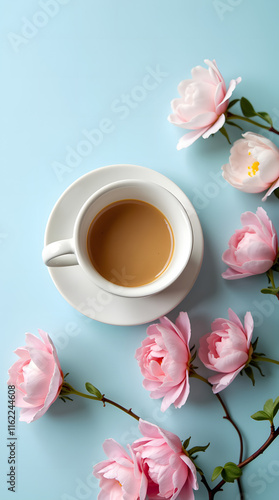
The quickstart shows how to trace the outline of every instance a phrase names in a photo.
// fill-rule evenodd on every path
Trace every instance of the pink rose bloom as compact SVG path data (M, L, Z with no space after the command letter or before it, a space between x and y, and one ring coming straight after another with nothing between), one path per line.
M222 275L223 278L231 280L236 279L243 278L267 272L273 265L276 259L278 248L278 238L274 227L266 212L260 206L255 213L250 212L246 212L241 215L242 229L236 230L234 234L229 241L229 248L223 254L222 259L229 267Z
M196 473L196 469L192 461L183 451L181 442L175 434L164 430L146 421L140 420L139 424L139 428L144 437L137 440L131 446L135 453L139 453L143 461L143 468L146 474L150 478L147 493L149 500L155 499L159 500L163 499L174 500L179 496L179 500L194 500L193 489L197 491L198 487Z
M263 198L263 202L279 185L279 150L272 141L256 133L247 132L243 134L243 138L236 141L231 149L231 153L228 164L223 165L222 169L224 179L234 187L242 191L249 193L257 193L269 189Z
M208 69L198 66L192 69L192 79L182 81L178 86L178 91L181 97L173 100L171 103L173 113L169 115L168 120L175 125L191 131L182 137L179 141L177 147L178 150L188 147L201 136L205 139L222 128L225 122L225 112L228 106L230 98L237 85L241 81L240 77L235 80L231 80L227 91L224 80L216 64L215 60L211 61L206 59L204 62L208 65Z
M21 408L19 420L29 423L35 421L45 413L53 402L57 399L63 382L63 375L55 348L48 334L41 330L38 330L42 340L30 333L26 333L26 346L18 348L15 352L20 358L9 370L9 379L8 384L15 386L16 393L15 402L16 406Z
M142 460L138 453L134 453L130 448L132 459L121 445L112 439L107 439L103 445L104 450L109 459L101 462L94 466L93 472L94 476L100 479L100 485L101 491L98 496L98 500L145 500L148 482L146 477L143 473L141 468Z
M211 325L212 333L207 334L200 339L200 347L198 355L203 364L211 370L219 372L218 375L212 376L208 380L213 386L213 393L217 393L226 388L235 378L238 374L245 366L249 359L252 336L254 323L251 313L247 312L244 319L244 327L236 314L229 308L229 320L221 318L216 319Z
M135 356L139 364L142 373L144 377L143 386L150 391L151 398L163 398L161 409L164 412L172 403L176 408L180 408L186 401L190 391L189 382L189 367L191 356L189 348L189 343L191 335L191 329L189 319L187 313L181 312L176 321L175 325L166 317L160 318L160 324L156 324L150 325L147 329L147 338L143 340L141 347L137 349Z

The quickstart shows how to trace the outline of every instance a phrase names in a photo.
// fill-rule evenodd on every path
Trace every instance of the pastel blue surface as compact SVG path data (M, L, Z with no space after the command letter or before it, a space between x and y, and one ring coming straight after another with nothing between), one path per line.
M245 312L251 310L255 321L254 339L259 336L259 350L279 360L278 323L279 312L277 299L259 292L267 284L265 276L231 282L221 279L225 267L221 260L229 238L240 225L240 213L262 206L261 195L249 195L236 191L225 183L220 176L220 166L228 161L229 145L221 134L207 140L201 139L189 148L178 152L175 146L184 132L167 121L171 100L178 95L177 84L190 76L191 68L202 63L205 58L215 59L227 82L241 75L243 80L233 95L249 97L257 109L269 111L277 128L279 124L278 21L279 7L277 3L258 0L188 1L144 0L140 2L105 0L51 0L2 1L1 30L1 181L0 188L1 318L2 340L1 381L1 499L38 500L71 500L98 499L98 482L92 475L92 465L105 458L102 448L103 441L110 436L125 445L139 436L136 421L114 408L76 398L67 404L57 401L42 418L29 425L17 421L16 470L16 492L12 495L7 488L8 457L7 438L7 371L17 358L12 351L24 344L26 330L36 334L38 327L48 332L56 345L63 372L70 372L68 381L80 391L89 380L108 397L132 409L143 418L177 434L182 439L192 436L192 445L212 443L198 461L209 480L214 467L229 461L238 461L239 447L236 433L223 416L220 405L206 386L197 380L191 380L191 392L187 404L180 410L169 409L165 414L160 412L161 400L152 400L142 386L142 376L133 355L146 335L146 325L125 327L107 325L88 319L71 307L58 293L41 258L46 223L54 204L66 188L85 173L108 164L129 163L146 166L166 175L184 191L196 208L204 231L205 255L200 275L189 296L167 316L174 321L180 311L187 311L192 325L192 344L198 345L198 338L209 331L211 322L217 317L226 317L229 306L243 319ZM247 377L240 377L222 394L245 436L245 457L256 450L269 434L268 424L251 420L250 415L261 408L266 399L278 397L278 366L265 365L265 379L257 373L254 389ZM265 453L245 469L243 483L246 500L278 499L279 475L279 446L275 441ZM84 138L84 129L99 129L98 142L89 154L63 171L57 169L57 162L65 165L69 150L76 149ZM279 231L278 200L272 195L263 206ZM218 498L238 500L237 486L227 484ZM143 80L150 71L156 72L152 88L142 91ZM195 499L200 500L208 498L201 483ZM231 140L239 137L238 131L230 130ZM270 137L279 146L279 139Z

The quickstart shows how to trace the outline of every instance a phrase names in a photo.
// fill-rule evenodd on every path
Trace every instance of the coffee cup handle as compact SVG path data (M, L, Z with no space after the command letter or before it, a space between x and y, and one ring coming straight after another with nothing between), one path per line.
M70 239L59 240L49 244L45 246L42 253L42 257L45 264L49 267L59 267L77 265L78 263L74 248L74 243L72 238Z

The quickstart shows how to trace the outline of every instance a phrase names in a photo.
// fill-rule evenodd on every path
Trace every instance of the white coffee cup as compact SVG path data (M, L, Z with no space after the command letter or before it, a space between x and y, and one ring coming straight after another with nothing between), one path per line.
M146 181L134 179L128 179L110 183L99 189L84 203L77 216L74 226L72 238L56 241L45 246L42 254L44 262L47 266L54 267L80 265L84 272L97 286L106 291L113 294L126 297L143 297L160 292L172 284L184 270L190 258L193 245L193 240L191 224L188 215L179 200L170 192L158 184ZM174 245L172 257L166 269L152 282L139 286L121 286L105 279L94 267L87 252L87 234L92 221L102 209L115 202L128 199L139 200L151 204L164 214L172 229L174 240Z

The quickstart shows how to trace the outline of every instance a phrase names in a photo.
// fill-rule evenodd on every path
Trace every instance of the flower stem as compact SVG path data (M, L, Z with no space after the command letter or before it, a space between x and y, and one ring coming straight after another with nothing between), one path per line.
M271 429L269 437L261 447L249 457L245 460L239 463L237 467L242 468L254 460L267 449L270 444L279 436L279 427L275 430L274 426L275 425L271 424ZM222 486L227 482L223 480L222 480L212 489L209 488L208 484L207 482L207 487L204 480L201 481L205 484L205 485L209 493L209 500L213 500L216 493L221 490Z
M270 268L266 273L266 274L268 278L270 284L271 282L272 287L268 287L267 289L264 289L264 293L271 293L271 294L276 296L279 301L279 296L278 287L276 287L272 268ZM276 261L277 263L277 259L276 257Z
M272 358L269 358L257 355L256 353L255 356L252 358L255 359L257 361L264 361L272 363L279 365L279 361L271 359Z
M278 135L279 135L279 131L277 130L272 126L273 127L270 127L269 131L274 133Z
M273 288L275 289L275 283L273 274L273 270L272 269L268 269L270 270L266 273L268 277L269 278Z
M228 420L233 426L237 432L239 437L240 443L240 455L239 460L241 463L243 456L243 439L240 431L230 415L228 409L225 404L219 393L215 394L215 395L220 403L225 413L225 415L223 418ZM191 372L191 376L198 379L202 381L208 385L212 388L212 384L205 378L195 372Z
M273 126L269 127L259 123L246 117L239 115L233 114L229 112L228 111L226 121L228 122L231 120L236 120L236 119L245 121L249 123L257 126L274 133L278 135L279 135L279 131L274 128Z
M240 447L239 462L242 462L243 458L243 440L242 435L238 427L230 415L228 409L225 404L219 393L215 394L215 395L220 403L225 413L225 415L223 418L229 421L235 429L238 435L240 443ZM197 373L193 371L192 371L190 375L191 376L198 379L202 381L208 385L212 388L212 385L208 380ZM237 481L241 500L244 500L244 495L240 478L238 478ZM209 499L213 498L214 496L209 495ZM205 479L203 482L207 488ZM208 492L212 490L208 486Z
M105 397L105 395L101 395L101 397L92 396L88 394L83 393L74 389L70 384L64 382L62 386L62 389L60 393L60 397L66 396L66 397L71 394L75 395L96 401L101 401L105 407L106 403L107 403L116 407L122 411L126 413L138 421L139 421L140 417L133 412L131 408L129 409L126 408L116 402Z
M255 125L272 132L274 131L276 132L275 133L279 134L279 131L275 131L276 130L272 128L274 127L269 127L261 124L257 122L246 117L240 115L232 114L229 112L227 115L227 121L233 120L237 119L245 121L251 124Z

